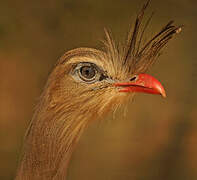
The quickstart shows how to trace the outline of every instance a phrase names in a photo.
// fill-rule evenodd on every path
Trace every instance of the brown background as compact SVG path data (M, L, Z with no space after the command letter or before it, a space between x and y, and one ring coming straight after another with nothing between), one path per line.
M154 0L148 10L148 16L154 10L155 14L146 36L151 35L169 20L174 19L177 24L185 24L183 32L171 41L150 73L157 77L164 84L168 96L166 100L158 96L140 94L136 96L126 111L120 109L116 114L108 116L102 123L96 122L92 124L82 137L72 158L69 170L69 179L74 180L82 179L87 180L131 180L190 180L197 179L197 57L196 46L197 38L196 33L197 1L193 0ZM5 180L13 179L25 131L32 116L35 105L46 81L48 75L57 59L67 50L77 47L85 46L98 48L102 46L98 41L104 37L103 27L110 28L117 40L124 39L125 33L142 5L144 1L140 0L69 0L27 1L1 0L0 7L0 179Z

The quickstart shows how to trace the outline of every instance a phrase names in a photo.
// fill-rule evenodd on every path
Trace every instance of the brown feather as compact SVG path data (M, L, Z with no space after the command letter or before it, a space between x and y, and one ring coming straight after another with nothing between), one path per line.
M172 37L176 34L180 33L182 25L177 27L173 25L174 21L171 21L166 25L157 33L151 39L144 43L144 45L141 45L144 35L145 31L147 28L153 15L153 13L150 17L145 24L144 29L141 31L141 27L145 11L147 8L149 4L150 0L148 0L143 6L135 21L135 23L134 28L129 31L127 40L126 45L122 46L117 46L113 39L111 35L112 34L107 31L105 31L106 35L107 43L104 43L106 47L107 54L110 54L110 59L116 60L116 66L118 63L119 71L118 69L119 72L124 71L122 72L129 71L127 73L135 75L136 74L143 73L147 71L154 63L160 53L162 49Z
M42 179L66 179L66 173L70 157L77 142L83 131L90 122L101 117L110 111L114 111L124 102L132 97L132 94L119 93L110 81L105 81L88 84L78 82L71 74L73 67L82 62L88 62L96 64L99 67L107 74L108 79L113 82L125 80L136 74L146 71L154 62L160 51L167 42L176 34L182 29L182 28L173 26L171 21L158 33L141 47L141 43L143 39L144 33L148 25L151 18L149 18L142 31L140 29L145 11L150 1L147 1L137 17L133 31L129 34L126 46L120 46L116 44L109 32L105 29L106 39L104 42L106 52L89 48L78 48L65 53L56 64L53 71L50 75L30 125L26 134L24 147L16 178L17 180ZM141 34L139 35L140 30Z

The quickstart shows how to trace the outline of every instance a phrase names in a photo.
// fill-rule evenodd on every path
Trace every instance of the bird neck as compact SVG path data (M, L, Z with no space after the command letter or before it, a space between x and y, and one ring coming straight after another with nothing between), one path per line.
M26 134L24 147L23 152L20 163L17 173L16 179L66 179L66 175L69 161L74 148L79 138L87 124L88 124L87 119L91 119L94 117L88 117L90 113L87 114L83 113L77 113L77 109L71 111L72 108L66 107L62 104L55 105L51 105L49 101L44 96L38 106L34 116Z

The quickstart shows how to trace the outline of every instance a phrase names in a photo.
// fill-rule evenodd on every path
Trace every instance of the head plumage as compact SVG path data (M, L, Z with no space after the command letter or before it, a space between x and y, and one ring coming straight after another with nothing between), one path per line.
M143 6L138 14L134 24L134 27L130 29L127 38L126 43L123 45L116 44L110 32L105 29L106 39L104 42L108 56L113 61L116 66L115 68L120 68L121 66L121 71L125 71L131 74L136 74L143 73L149 69L155 61L159 55L162 49L173 36L181 31L181 26L177 26L173 25L174 21L169 21L161 30L148 40L143 43L144 39L145 32L153 16L153 12L143 26L143 21L145 12L151 0L148 0Z

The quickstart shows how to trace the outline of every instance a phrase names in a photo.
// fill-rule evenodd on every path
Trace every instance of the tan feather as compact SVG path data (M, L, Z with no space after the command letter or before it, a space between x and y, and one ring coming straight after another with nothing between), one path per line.
M118 90L114 87L112 82L121 81L129 78L133 75L146 71L154 62L164 45L176 34L180 32L181 27L176 27L172 25L172 21L163 27L161 31L143 45L141 45L145 30L149 23L150 19L148 20L140 34L140 30L144 14L149 2L149 0L143 7L136 19L134 27L130 32L125 46L117 46L110 33L105 29L106 38L104 42L105 47L105 51L88 48L78 48L65 53L56 64L53 71L50 75L39 102L32 120L26 134L24 147L16 178L17 180L32 179L66 179L66 172L71 155L76 144L87 125L96 119L100 118L105 114L111 111L113 112L127 100L131 98L133 94L118 93ZM73 74L73 69L80 63L86 62L96 64L106 76L107 80L93 83L84 83L75 78Z

